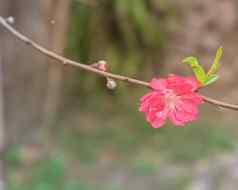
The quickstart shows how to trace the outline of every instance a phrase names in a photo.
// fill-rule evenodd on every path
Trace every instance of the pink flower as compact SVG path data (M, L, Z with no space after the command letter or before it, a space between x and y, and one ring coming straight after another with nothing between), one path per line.
M191 77L184 77L170 74L167 78L154 78L150 83L150 87L154 90L145 95L141 98L141 102L139 110L145 113L147 121L153 126L151 127L157 128L161 127L165 122L168 117L171 122L178 126L184 126L188 122L196 120L198 116L198 105L202 104L203 100L202 96L197 93L196 91L200 86L199 82L195 78Z

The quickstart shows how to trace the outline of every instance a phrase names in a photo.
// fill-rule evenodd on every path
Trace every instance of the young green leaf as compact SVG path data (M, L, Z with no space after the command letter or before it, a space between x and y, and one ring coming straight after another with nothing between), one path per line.
M205 84L206 76L206 74L203 68L199 63L196 57L188 57L186 58L182 61L182 62L186 64L190 65L197 79L201 84Z
M223 48L221 47L219 47L217 51L216 56L214 60L213 64L209 70L207 74L207 76L209 76L213 75L217 73L220 67L220 60L223 53Z
M215 82L219 79L219 76L217 75L210 75L209 77L208 75L205 81L205 86L209 85Z

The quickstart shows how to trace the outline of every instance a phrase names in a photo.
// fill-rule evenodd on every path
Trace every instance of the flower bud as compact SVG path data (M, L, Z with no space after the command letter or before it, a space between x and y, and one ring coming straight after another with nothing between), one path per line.
M101 71L107 71L107 65L106 61L102 60L96 63L91 65L93 67Z
M107 88L111 90L115 90L117 86L117 85L116 81L110 78L107 78L107 85L106 83Z
M103 71L107 71L107 65L106 61L102 60L98 62L98 68Z
M12 16L8 16L10 17L6 18L6 21L10 24L14 24L15 22L15 18Z

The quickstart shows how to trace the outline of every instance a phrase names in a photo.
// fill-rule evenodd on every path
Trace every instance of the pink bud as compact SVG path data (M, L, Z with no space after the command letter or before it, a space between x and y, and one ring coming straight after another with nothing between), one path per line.
M101 71L107 71L107 65L106 61L102 61L104 60L100 61L97 63L90 65L93 67Z
M103 71L107 71L107 65L106 61L102 61L104 60L98 62L98 66L99 70Z

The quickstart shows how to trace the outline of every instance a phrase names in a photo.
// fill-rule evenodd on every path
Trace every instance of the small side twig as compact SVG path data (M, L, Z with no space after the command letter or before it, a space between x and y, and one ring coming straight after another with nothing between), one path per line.
M81 68L81 69L98 74L107 78L111 78L117 80L126 82L142 86L150 88L149 87L149 83L147 82L128 77L122 75L114 74L110 72L102 71L88 65L83 64L66 58L51 51L45 48L34 41L28 38L24 35L11 26L4 18L0 16L0 25L1 25L9 32L18 39L22 41L26 44L30 46L38 51L43 54L65 65L70 65ZM203 96L204 101L210 104L220 107L232 110L238 111L238 105L226 103L206 96Z

